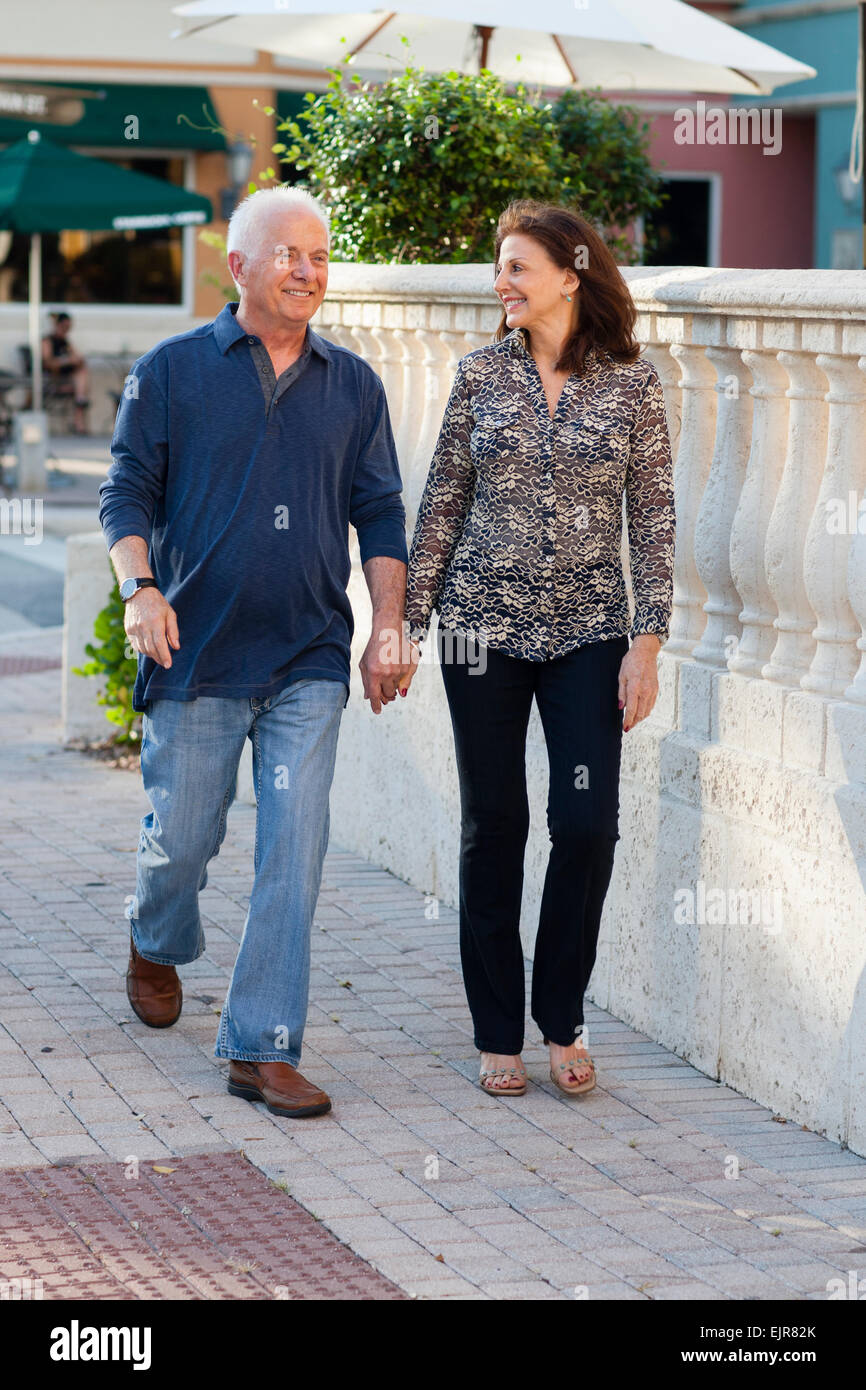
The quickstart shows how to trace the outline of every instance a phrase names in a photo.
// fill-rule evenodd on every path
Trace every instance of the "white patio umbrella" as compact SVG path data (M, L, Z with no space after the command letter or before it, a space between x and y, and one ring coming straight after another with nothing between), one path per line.
M283 55L298 67L321 71L351 53L353 67L373 74L412 64L436 72L488 68L507 81L547 87L600 87L609 91L669 91L768 94L781 85L816 76L816 70L678 0L535 0L531 7L512 0L402 0L399 12L373 8L367 0L292 0L291 7L276 0L194 0L173 10L189 23L174 36L192 35Z

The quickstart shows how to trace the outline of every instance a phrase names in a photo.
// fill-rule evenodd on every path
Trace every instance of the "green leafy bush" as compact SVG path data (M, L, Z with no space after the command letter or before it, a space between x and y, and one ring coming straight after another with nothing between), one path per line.
M90 661L81 668L73 668L73 673L82 677L105 676L105 691L97 699L106 708L106 720L120 729L113 741L119 744L137 744L141 736L141 719L132 706L132 694L137 672L137 660L130 652L124 626L124 605L115 581L109 602L96 618L94 625L94 636L102 645L86 644L85 651Z
M654 169L648 155L649 124L636 108L616 105L595 93L570 88L563 91L553 105L551 115L558 133L563 168L567 171L579 171L586 185L581 198L581 213L604 230L605 239L612 252L630 260L635 254L623 231L636 219L659 207L666 199L660 172ZM653 249L648 241L644 252Z
M348 84L337 68L324 94L306 93L307 109L277 128L283 138L271 148L281 163L303 172L307 185L331 210L333 259L341 261L455 263L492 260L494 230L501 211L512 198L536 198L578 207L607 237L614 253L627 262L638 258L623 230L634 218L657 206L662 199L660 183L647 154L647 125L632 108L620 107L597 95L568 90L553 104L533 104L522 87L511 96L495 74L429 73L410 67L378 86L354 76Z
M551 108L532 105L521 88L513 97L490 71L474 75L451 72L439 74L408 68L378 87L359 79L344 85L338 69L324 94L307 94L308 109L278 127L289 139L272 147L280 159L306 172L309 188L331 209L332 251L336 260L371 262L417 261L454 264L492 259L494 230L500 211L514 197L575 202L585 190L579 171L565 173Z

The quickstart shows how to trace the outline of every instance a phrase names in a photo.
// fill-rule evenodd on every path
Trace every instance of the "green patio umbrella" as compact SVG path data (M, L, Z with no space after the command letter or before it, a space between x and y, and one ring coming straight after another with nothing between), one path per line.
M145 229L206 223L212 219L212 208L209 199L157 178L125 169L105 161L83 155L32 132L0 153L0 230L10 230L31 235L29 278L29 341L32 358L33 410L42 409L42 370L39 316L41 304L41 233L62 230Z

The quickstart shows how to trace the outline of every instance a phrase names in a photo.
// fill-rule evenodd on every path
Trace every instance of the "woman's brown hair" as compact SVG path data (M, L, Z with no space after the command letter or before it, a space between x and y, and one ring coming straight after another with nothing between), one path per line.
M495 238L495 259L497 267L503 241L509 234L522 234L533 238L560 268L576 270L580 283L572 308L572 330L555 369L582 374L586 354L592 346L605 350L616 360L632 361L639 355L640 346L634 337L636 310L628 288L611 253L601 237L577 211L566 207L529 200L515 200L508 205L499 218ZM493 341L501 341L509 332L504 311Z

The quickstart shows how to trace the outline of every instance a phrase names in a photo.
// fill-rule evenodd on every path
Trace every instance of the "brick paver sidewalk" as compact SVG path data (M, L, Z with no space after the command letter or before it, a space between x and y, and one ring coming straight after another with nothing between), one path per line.
M461 983L454 912L426 919L424 895L335 846L329 853L314 936L309 1024L302 1068L332 1094L333 1113L307 1122L282 1120L225 1092L224 1065L211 1055L218 1015L237 947L251 878L253 809L237 806L202 900L209 945L205 957L183 970L185 1005L179 1025L162 1033L148 1030L130 1013L123 984L128 949L122 906L133 889L137 819L146 807L139 779L59 747L57 670L0 678L2 820L0 851L0 1166L31 1171L0 1176L6 1197L44 1188L55 1213L72 1200L70 1160L102 1203L114 1204L128 1237L132 1221L125 1169L134 1161L145 1174L151 1202L170 1202L197 1231L191 1261L206 1244L212 1260L186 1297L271 1297L280 1272L279 1243L297 1240L286 1201L275 1239L233 1250L228 1233L191 1214L250 1169L238 1152L374 1268L411 1295L436 1298L570 1298L583 1288L591 1299L827 1299L828 1281L866 1269L866 1161L754 1104L596 1008L588 1016L600 1086L575 1102L554 1092L534 1027L524 1054L533 1082L524 1097L507 1101L485 1096L475 1083L478 1067ZM261 1264L240 1289L215 1278L213 1260ZM140 1278L158 1277L141 1245ZM67 1291L75 1281L48 1264ZM188 1276L175 1265L164 1284ZM33 1227L51 1242L48 1220ZM369 1296L394 1296L386 1283Z
M29 1168L0 1176L0 1244L3 1280L16 1293L55 1299L133 1300L138 1299L398 1299L406 1295L342 1244L290 1197L279 1193L262 1173L239 1154L228 1152L153 1164L104 1162Z

